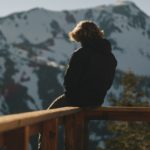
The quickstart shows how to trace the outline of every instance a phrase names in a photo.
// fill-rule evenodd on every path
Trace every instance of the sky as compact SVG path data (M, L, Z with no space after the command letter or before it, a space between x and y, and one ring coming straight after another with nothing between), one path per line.
M121 1L123 0L0 0L0 17L2 17L10 14L15 12L19 12L22 11L27 10L38 7L43 8L45 8L49 10L58 10L56 11L64 10L68 10L84 8L88 8L97 6L105 4L107 5L112 4L118 3L116 2ZM150 16L150 0L129 0L133 2L147 14Z

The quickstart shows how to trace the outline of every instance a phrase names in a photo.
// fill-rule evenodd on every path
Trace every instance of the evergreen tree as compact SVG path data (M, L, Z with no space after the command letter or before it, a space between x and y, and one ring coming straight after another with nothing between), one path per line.
M146 122L126 122L112 121L114 122L109 122L107 123L108 131L112 132L112 136L107 140L105 144L106 144L105 149L108 150L149 150L150 146L150 123ZM148 101L145 97L145 95L143 91L139 91L138 84L140 83L140 79L137 77L131 72L127 72L124 76L122 82L123 89L119 99L117 99L113 94L110 101L113 106L117 105L118 106L148 106Z

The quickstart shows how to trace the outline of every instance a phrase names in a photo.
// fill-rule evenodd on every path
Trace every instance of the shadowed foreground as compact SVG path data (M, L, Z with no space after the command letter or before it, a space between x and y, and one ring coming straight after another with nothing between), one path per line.
M0 147L9 150L29 150L29 143L30 137L34 135L39 133L39 132L43 134L42 150L47 150L51 149L53 150L57 150L58 134L58 128L60 125L64 125L65 143L65 150L88 150L88 128L87 128L89 120L105 120L128 121L150 121L150 107L109 107L89 108L69 107L60 108L56 109L46 110L31 112L24 113L12 115L2 116L0 119Z

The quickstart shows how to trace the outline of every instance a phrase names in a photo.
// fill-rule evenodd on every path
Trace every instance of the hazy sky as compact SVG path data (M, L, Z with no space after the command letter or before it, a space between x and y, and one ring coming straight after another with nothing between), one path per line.
M104 4L112 4L122 0L0 0L0 17L3 16L5 16L11 13L26 10L28 10L32 8L39 7L45 8L51 10L62 10L66 9L68 10L73 9L84 8L96 6ZM150 0L129 0L132 1L145 12L150 16Z

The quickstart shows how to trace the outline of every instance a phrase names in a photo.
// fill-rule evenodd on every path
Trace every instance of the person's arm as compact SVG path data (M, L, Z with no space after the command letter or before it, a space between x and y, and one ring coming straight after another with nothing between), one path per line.
M65 74L64 81L64 86L66 90L76 90L80 82L83 72L83 66L84 60L83 56L84 57L81 53L77 51L77 52L74 53L71 58L66 72Z

